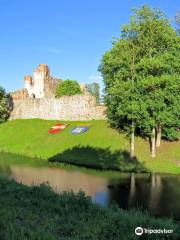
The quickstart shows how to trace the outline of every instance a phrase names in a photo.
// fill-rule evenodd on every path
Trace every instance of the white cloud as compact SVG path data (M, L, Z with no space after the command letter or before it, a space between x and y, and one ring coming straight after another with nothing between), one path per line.
M98 75L93 75L89 77L90 80L94 82L102 82L103 79L102 76Z
M62 50L55 48L48 48L47 50L52 53L57 53L58 54L62 53Z

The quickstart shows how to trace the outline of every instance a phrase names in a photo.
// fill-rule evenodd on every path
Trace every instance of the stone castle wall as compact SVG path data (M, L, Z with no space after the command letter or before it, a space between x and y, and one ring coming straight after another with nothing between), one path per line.
M60 99L54 98L44 98L34 99L30 98L18 100L14 99L12 103L12 110L11 114L10 119L25 119L34 118L62 120L81 120L106 119L106 107L103 105L97 105L96 102L95 97L88 95L77 95L75 96L69 96L58 98Z
M15 100L20 100L29 98L29 95L27 89L23 88L23 89L18 90L14 92L10 93L10 97Z

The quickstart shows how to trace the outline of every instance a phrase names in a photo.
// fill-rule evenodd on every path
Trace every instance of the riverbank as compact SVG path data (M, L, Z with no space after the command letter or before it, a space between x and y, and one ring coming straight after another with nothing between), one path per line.
M80 166L107 170L111 169L126 172L155 172L180 174L179 158L180 154L179 142L170 143L162 141L162 145L158 150L156 159L151 159L149 149L149 142L137 137L135 142L136 152L136 158L132 161L129 155L129 142L125 135L111 128L106 121L71 122L65 122L70 125L64 131L55 135L49 135L48 130L56 121L49 121L37 119L30 119L28 120L14 120L0 125L0 151L19 154L18 155L34 157L39 159L37 164L48 164L48 161L53 162L60 162L69 163ZM72 135L71 130L73 127L83 123L93 125L87 133L80 135Z
M90 198L85 196L82 192L75 194L71 192L65 192L61 194L54 193L49 187L42 185L39 187L35 186L29 187L1 177L0 180L0 192L1 196L0 201L0 238L4 240L14 240L29 239L50 240L66 239L70 240L91 239L95 240L98 239L104 240L137 239L134 233L134 229L138 226L151 229L173 229L173 234L167 239L179 239L180 233L180 229L172 220L162 219L157 219L139 211L134 210L128 211L122 210L117 207L103 208L93 203ZM147 239L166 239L166 235L157 234Z

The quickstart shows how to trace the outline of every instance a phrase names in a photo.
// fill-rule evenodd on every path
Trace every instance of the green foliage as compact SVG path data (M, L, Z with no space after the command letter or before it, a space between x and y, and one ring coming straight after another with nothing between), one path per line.
M0 88L0 123L1 123L7 120L9 116L8 100L7 96L6 95L5 91L1 86Z
M134 10L134 15L132 16L129 24L123 26L121 37L113 42L112 49L106 52L104 55L99 69L102 73L105 84L105 89L106 95L105 99L108 107L108 116L112 124L116 127L128 133L132 131L132 123L134 124L136 133L145 136L151 136L152 128L162 127L163 134L167 139L172 140L173 135L177 135L176 131L180 128L180 113L179 109L180 101L179 95L180 91L179 87L180 73L180 40L164 15L158 10L149 8L148 6L143 6L142 8ZM173 129L170 134L165 134ZM165 130L169 127L169 131Z
M179 138L179 131L177 130L180 130L176 128L171 126L167 126L169 127L164 128L164 130L162 134L162 136L163 138L168 140L171 141L177 140L178 142Z
M80 192L76 194L72 192L66 192L59 194L54 193L49 187L45 185L29 187L19 184L14 181L1 178L0 181L0 230L0 239L7 240L21 240L25 239L32 240L80 240L84 239L103 240L116 240L123 239L130 240L137 239L137 237L134 233L134 229L138 226L154 229L173 229L174 231L170 239L178 239L180 232L179 227L171 220L151 217L148 213L135 210L127 211L120 209L116 206L113 206L109 208L103 208L96 204L92 203L90 197L86 197L84 193ZM167 235L156 234L150 238L147 235L147 239L169 239Z
M98 83L94 82L92 83L87 85L87 89L90 94L94 96L95 96L97 104L98 103L99 103L100 98L100 94L99 90L100 88Z
M166 139L173 140L177 139L178 134L177 132L179 128L180 124L180 86L180 79L179 75L162 75L159 77L154 77L150 76L146 78L141 81L141 85L143 90L142 92L142 96L144 95L143 101L147 101L148 105L148 110L147 108L148 115L146 121L150 123L151 120L151 125L149 124L150 128L154 126L160 125L163 129L163 135ZM150 135L150 129L148 131L147 128L149 127L144 124L145 130L144 128L145 133ZM147 120L149 117L149 121Z
M77 81L73 80L66 79L68 80L65 80L59 83L59 85L57 87L56 92L56 96L58 97L67 96L71 96L75 95L80 94L82 93L79 85Z

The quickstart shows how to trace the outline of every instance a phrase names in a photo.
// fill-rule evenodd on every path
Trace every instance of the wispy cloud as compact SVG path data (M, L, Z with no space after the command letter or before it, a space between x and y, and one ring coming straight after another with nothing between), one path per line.
M41 46L39 46L33 49L40 51L53 53L58 54L60 54L64 52L60 49L55 47Z
M53 53L59 54L62 53L62 50L61 50L57 48L48 48L47 51Z
M102 82L103 79L102 76L98 75L93 75L89 77L90 80L94 82Z

